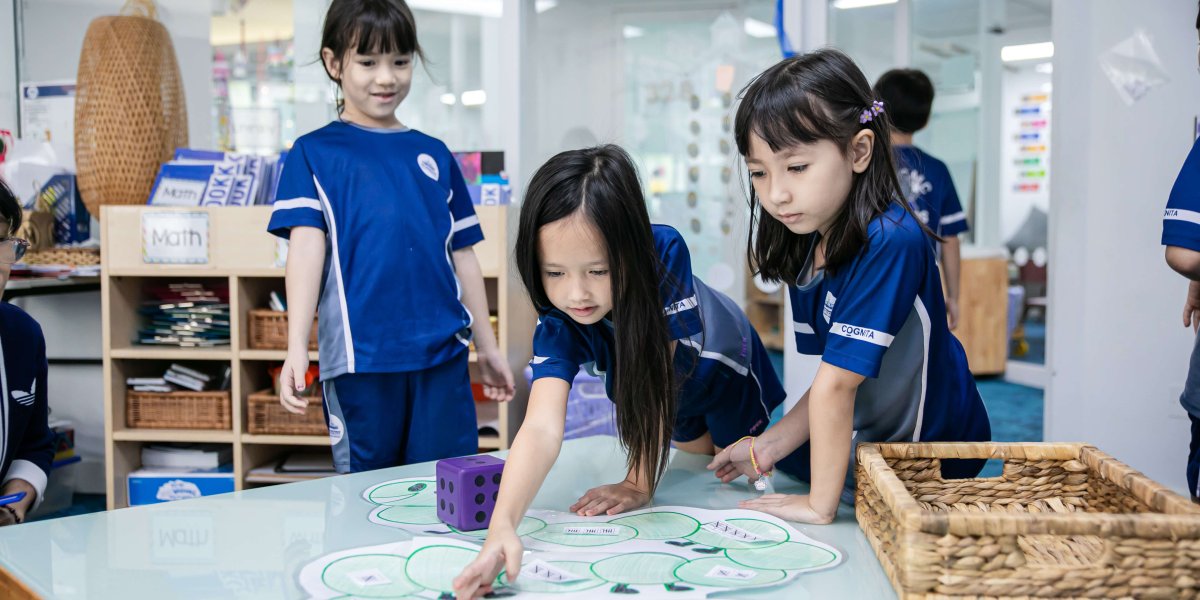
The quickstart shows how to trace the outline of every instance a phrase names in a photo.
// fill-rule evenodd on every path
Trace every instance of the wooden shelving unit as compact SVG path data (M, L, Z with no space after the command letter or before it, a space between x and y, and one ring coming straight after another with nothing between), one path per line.
M762 291L755 283L754 273L747 272L746 279L746 313L752 325L758 333L765 347L770 350L784 351L785 340L784 335L791 330L783 325L788 321L784 299L785 288L782 286L773 293L769 294Z
M266 231L271 207L174 209L140 206L105 206L101 213L102 269L103 360L107 496L109 510L128 506L126 476L140 467L141 445L156 442L194 442L232 445L236 489L248 487L246 476L251 469L276 460L292 450L329 447L326 436L252 435L246 432L246 397L271 386L267 365L283 363L286 351L250 349L248 343L248 310L266 306L270 291L284 292L284 269L276 264L277 243ZM490 309L499 317L499 345L512 366L518 395L510 404L477 403L480 419L498 418L497 435L480 436L480 450L506 449L523 417L528 388L522 372L529 359L534 314L507 259L516 217L504 206L476 206L487 240L475 247L483 271ZM125 426L126 377L160 375L172 361L193 363L215 362L231 366L232 426L230 430L135 429ZM217 348L189 349L140 346L133 342L140 321L137 312L147 284L165 280L227 283L230 292L231 346ZM161 211L204 212L209 213L209 263L202 265L160 265L144 263L141 238L142 214ZM472 354L472 379L477 378ZM310 352L310 360L317 360L317 352Z

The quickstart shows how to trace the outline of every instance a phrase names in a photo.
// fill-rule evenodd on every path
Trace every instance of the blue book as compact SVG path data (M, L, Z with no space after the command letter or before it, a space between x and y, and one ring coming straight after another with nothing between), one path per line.
M181 165L168 163L161 167L152 190L148 204L156 206L199 206L203 196L213 169L211 165Z

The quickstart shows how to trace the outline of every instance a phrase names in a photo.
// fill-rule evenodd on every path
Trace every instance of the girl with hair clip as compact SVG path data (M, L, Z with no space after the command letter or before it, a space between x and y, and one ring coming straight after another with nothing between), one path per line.
M561 446L569 387L582 365L603 378L615 412L620 441L628 451L626 480L588 490L569 510L583 516L610 515L647 505L665 470L672 439L681 450L711 455L718 449L765 430L771 412L786 397L763 346L740 307L692 275L689 250L680 234L671 227L650 224L636 168L627 153L612 145L560 153L534 174L521 210L515 253L520 274L540 317L534 336L533 381L526 417L511 447L485 545L477 558L453 583L460 598L487 594L503 566L511 583L520 571L523 548L515 530L556 459Z
M739 504L795 522L830 523L842 498L853 503L852 452L858 442L989 441L991 427L961 345L948 330L940 275L936 263L932 232L915 217L902 195L894 169L885 106L873 97L870 85L853 61L837 50L825 49L782 61L761 74L744 89L735 120L736 144L746 163L750 181L751 233L748 251L751 263L764 279L788 284L798 352L823 358L811 387L783 419L749 444L738 444L719 453L708 467L725 483L745 474L753 480L768 474L781 458L801 453L811 460L802 478L812 483L809 495L770 494ZM977 475L984 461L943 461L942 477L965 478Z

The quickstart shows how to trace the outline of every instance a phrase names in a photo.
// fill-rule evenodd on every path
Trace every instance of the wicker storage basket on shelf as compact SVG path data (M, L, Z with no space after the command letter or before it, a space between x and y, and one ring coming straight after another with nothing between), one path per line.
M176 391L168 393L140 392L129 390L126 397L126 425L130 428L232 430L231 396L229 391L196 392L192 391Z
M28 265L59 265L82 266L95 266L100 264L100 256L99 249L89 248L54 247L45 250L35 251L29 251L23 258L21 262Z
M250 331L249 347L253 349L267 349L286 350L288 339L288 321L286 312L261 309L249 310ZM317 333L318 328L315 318L313 328L310 334L308 349L313 350L318 350Z
M279 401L279 396L270 390L266 390L247 396L247 431L252 434L301 435L329 435L321 404L320 385L317 384L318 395L310 399L310 403L303 415L294 414L283 408Z
M901 599L986 598L1200 598L1200 508L1092 446L1080 444L916 443L912 444L862 444L857 447L857 519ZM1003 477L944 481L940 476L941 458L1004 459Z
M172 42L165 27L157 21L153 2L146 0L130 0L122 10L122 16L101 17L92 21L85 35L77 72L75 120L75 149L78 184L82 199L91 215L100 216L99 206L105 204L143 204L147 202L155 176L161 164L171 158L175 149L187 146L187 117L181 77Z

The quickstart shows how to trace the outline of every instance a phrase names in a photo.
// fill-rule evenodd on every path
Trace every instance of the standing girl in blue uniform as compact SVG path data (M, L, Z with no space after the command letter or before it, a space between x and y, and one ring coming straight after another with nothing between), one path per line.
M489 325L484 282L472 246L484 238L466 186L454 157L441 141L400 124L394 113L409 91L415 57L423 58L412 13L402 0L333 0L325 19L321 56L328 76L339 85L343 97L338 120L299 138L287 156L268 229L290 241L286 273L289 327L288 353L281 377L281 404L290 411L302 414L308 401L296 393L303 391L308 367L307 342L315 308L319 308L319 360L325 411L338 472L355 472L474 453L478 444L476 419L468 372L468 343L474 335L482 384L489 399L505 401L512 397L512 374Z
M507 565L509 582L519 573L523 548L515 530L560 452L570 384L582 366L603 377L614 408L620 440L628 451L626 480L590 489L569 510L583 516L610 515L647 505L665 469L671 440L682 450L706 454L764 430L771 412L786 395L753 328L739 306L692 275L689 249L676 229L650 223L635 166L624 150L612 145L560 153L542 166L532 178L522 209L515 253L522 279L540 315L533 342L533 382L527 414L510 451L486 542L478 558L454 582L460 598L487 593L501 567Z
M831 523L844 490L853 491L852 452L857 442L982 441L990 439L990 423L968 367L964 349L949 331L931 232L915 217L900 191L893 164L885 109L856 65L839 51L828 49L782 61L761 74L745 89L735 119L735 140L749 170L752 219L750 258L764 279L788 283L798 352L823 357L814 381L797 405L752 444L739 444L719 454L709 466L726 483L744 473L753 479L771 471L780 458L800 451L811 456L810 495L771 494L741 504L791 521ZM943 477L974 477L982 467L982 460L943 464Z

